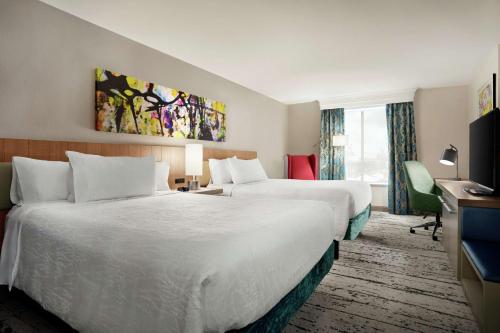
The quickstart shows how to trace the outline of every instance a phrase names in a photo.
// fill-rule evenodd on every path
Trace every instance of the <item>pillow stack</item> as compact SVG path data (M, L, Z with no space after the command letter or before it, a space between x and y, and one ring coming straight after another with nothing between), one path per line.
M73 178L74 198L75 202L82 202L98 200L122 198L137 196L153 195L155 191L155 160L153 156L141 157L107 157L91 155L68 151L66 154L70 162L73 174Z
M233 159L229 159L228 163L233 183L238 184L256 182L268 179L267 175L258 159L247 160Z
M170 190L168 182L169 172L170 166L169 168L169 163L165 161L161 161L163 162L156 162L155 176L156 178L155 182L156 184L156 190L159 191L166 191Z
M85 154L71 151L66 151L69 162L37 160L23 157L13 157L13 173L10 196L14 204L30 203L63 200L82 202L153 195L157 191L170 191L168 184L169 168L168 162L155 162L154 156L138 157L109 157ZM241 160L234 157L220 160L209 158L209 165L212 184L219 185L231 183L240 184L262 181L268 178L259 160Z
M267 175L258 159L246 160L241 160L234 157L233 158L221 159L222 160L214 159L209 159L209 165L212 184L219 185L232 183L239 184L255 182L266 180L268 179Z
M169 166L167 162L155 162L154 156L138 157L106 157L69 151L65 152L70 162L49 161L13 156L13 174L10 194L11 200L14 204L31 203L62 200L67 200L77 202L124 198L140 196L153 195L156 190L161 191L169 190L168 182Z
M47 161L15 156L13 159L13 174L10 192L11 201L15 204L62 200L66 200L70 192L70 185L71 169L68 162Z
M213 184L218 185L232 183L232 179L228 164L230 159L235 159L235 157L230 158L222 159L208 159L212 185Z

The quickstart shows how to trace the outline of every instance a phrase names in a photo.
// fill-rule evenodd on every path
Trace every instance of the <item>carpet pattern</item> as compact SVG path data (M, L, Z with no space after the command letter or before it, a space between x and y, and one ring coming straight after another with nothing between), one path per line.
M458 332L479 332L459 282L455 280L445 252L441 244L431 240L430 231L419 230L413 235L409 233L409 226L422 223L421 218L410 216L396 216L379 212L373 212L371 219L357 240L341 242L340 259L336 260L332 269L308 301L294 317L285 330L286 333L297 332ZM72 332L71 328L57 318L44 311L41 307L20 292L8 294L3 287L0 291L0 333L63 332Z
M431 230L417 229L416 234L409 234L409 226L421 224L423 219L413 216L397 216L379 212L373 212L371 219L357 240L342 242L340 248L340 258L335 262L331 271L324 279L311 297L290 322L284 332L394 332L479 332L461 285L455 278L442 244L431 239Z

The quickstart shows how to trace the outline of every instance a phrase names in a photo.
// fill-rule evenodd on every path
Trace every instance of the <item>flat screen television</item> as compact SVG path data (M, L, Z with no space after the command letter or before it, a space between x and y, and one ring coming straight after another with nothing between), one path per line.
M471 181L475 183L473 188L467 189L474 194L500 194L500 137L499 133L500 129L500 109L495 109L470 124L469 133L469 177Z

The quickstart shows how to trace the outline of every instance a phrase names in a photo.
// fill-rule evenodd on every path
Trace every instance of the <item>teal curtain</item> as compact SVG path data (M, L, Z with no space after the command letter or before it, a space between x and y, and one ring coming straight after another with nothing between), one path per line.
M345 178L344 147L336 147L332 145L332 135L344 135L344 108L338 108L336 109L326 109L321 111L320 145L320 180L341 180Z
M403 161L417 160L416 140L414 118L413 102L386 104L386 111L388 135L389 147L389 170L388 193L388 207L390 213L404 215L408 214L410 211L408 195L406 185L406 181L403 169Z

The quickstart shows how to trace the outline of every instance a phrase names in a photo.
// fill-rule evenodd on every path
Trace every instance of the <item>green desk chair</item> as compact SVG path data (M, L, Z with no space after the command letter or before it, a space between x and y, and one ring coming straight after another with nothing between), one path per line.
M410 233L415 233L415 228L419 228L423 227L425 230L434 225L434 229L432 235L433 240L439 240L435 234L438 228L442 226L440 219L441 213L441 203L438 197L441 193L435 184L433 179L423 164L417 161L406 161L404 164L404 172L405 174L411 209L415 212L424 214L424 219L431 214L436 214L436 221L429 222L410 228Z

